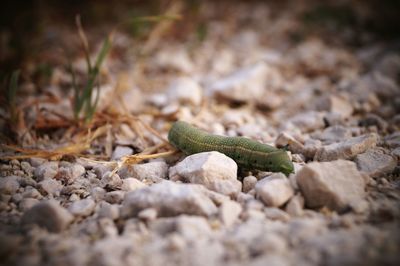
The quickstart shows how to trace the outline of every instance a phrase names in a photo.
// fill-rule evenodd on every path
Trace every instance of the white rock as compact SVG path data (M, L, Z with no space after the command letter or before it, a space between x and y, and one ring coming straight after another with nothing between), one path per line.
M220 207L219 212L219 216L221 220L226 227L230 227L231 226L235 223L239 216L242 211L242 208L240 204L234 201L225 201Z
M194 66L186 50L182 48L178 47L169 47L168 49L164 49L157 53L154 58L155 58L155 64L163 68L176 70L185 73L189 73L193 72L194 68Z
M20 211L24 212L28 210L34 206L35 205L39 203L39 200L32 198L25 198L21 200L18 205L20 210Z
M202 89L196 81L191 78L187 77L179 77L171 82L167 92L170 103L172 101L177 101L182 104L189 104L197 106L201 103L202 97Z
M31 157L30 159L29 157L29 162L31 166L36 167L37 167L47 162L47 160L42 158L35 157Z
M63 187L63 186L59 181L52 179L44 179L38 183L38 187L40 191L44 193L44 195L52 195L57 196L59 195L61 190Z
M76 216L81 216L83 217L88 216L93 213L94 210L96 205L95 201L91 199L87 198L88 199L84 199L77 201L73 202L69 207L69 211Z
M290 119L289 120L285 125L292 124L303 132L310 132L324 127L325 125L324 119L324 115L322 112L308 111L310 112L301 113L296 115Z
M256 99L262 96L263 93L266 88L267 77L268 67L263 61L254 65L249 66L238 71L222 79L217 81L211 85L210 90L216 95L224 98L229 100L238 101L247 101Z
M122 211L122 215L126 217L137 215L142 210L148 208L152 208L156 209L160 216L172 216L182 214L201 215L208 216L217 213L217 208L211 199L206 196L206 189L200 185L188 184L179 184L169 181L164 181L154 185L130 192L126 196L123 202Z
M76 164L71 164L67 166L61 166L58 170L58 174L57 172L56 178L66 184L71 184L74 182L85 173L85 169L82 165L78 164L74 163Z
M288 214L292 216L300 216L303 214L303 210L305 201L303 196L301 194L297 194L289 200L288 204L286 205L285 209Z
M18 180L19 177L15 176L9 176L7 177L1 177L0 180L0 194L9 194L11 195L15 193L20 187Z
M132 177L142 181L145 180L150 180L154 182L159 182L165 179L168 175L168 165L163 161L156 161L152 162L140 164L136 164L124 167L118 172L121 177L124 178Z
M331 162L322 162L324 163L314 162L306 165L297 173L296 178L297 182L302 193L305 198L306 205L311 208L319 208L325 206L333 210L342 211L347 207L356 203L364 199L365 193L364 189L365 185L365 182L363 177L356 167L356 164L350 161L338 160Z
M258 181L256 177L249 175L251 176L246 176L243 180L243 192L247 192L246 193L253 189L254 189L255 185L257 182Z
M51 232L60 232L64 230L70 223L73 219L72 215L64 208L60 206L57 202L51 200L49 201L41 202L37 204L30 209L24 212L21 222L23 224L36 224L46 229Z
M241 190L241 182L237 180L237 165L234 160L219 152L203 152L189 156L170 169L169 175L171 180L177 180L182 179L191 183L201 184L214 191L219 192L225 195L237 195Z
M318 134L313 134L312 136L320 140L325 144L331 144L336 142L343 141L352 137L352 133L350 129L349 128L338 125L334 126L332 126L325 129L322 133Z
M292 188L288 179L281 173L276 173L268 177L263 178L262 180L258 181L255 187L256 194L267 206L276 207L281 206L287 202L294 194L293 188Z
M157 210L153 208L148 208L143 210L138 213L138 218L139 218L146 221L152 221L156 219L157 217Z
M322 97L318 103L317 104L317 109L321 111L327 111L341 116L341 118L346 118L350 116L353 112L353 107L349 101L345 97L338 95L329 95L325 97Z
M378 139L378 135L374 133L370 133L362 136L354 137L343 142L335 143L325 146L324 146L316 152L314 159L320 161L331 161L339 159L348 159L352 158L358 154L365 152L369 148L376 146Z
M126 193L125 191L112 191L107 193L106 193L104 197L104 200L112 204L120 204L124 198Z
M116 205L108 203L109 202L102 201L101 203L100 201L98 212L99 217L104 218L108 218L112 220L114 220L118 218L119 216L119 207Z
M103 176L101 180L101 183L102 187L108 187L112 189L120 189L123 183L122 179L120 178L118 174L112 174L112 172L106 172Z
M116 147L113 152L111 158L111 160L118 160L123 157L128 155L132 155L133 153L133 149L129 147L123 146L116 146Z
M123 182L121 188L123 191L127 191L127 192L142 188L146 186L146 184L145 184L139 180L135 178L126 178L121 181Z
M45 162L37 167L34 172L34 176L35 176L37 181L39 181L43 180L47 178L49 179L53 178L57 175L58 171L58 162Z
M269 207L264 209L264 212L267 219L280 221L285 222L289 221L290 220L290 216L284 211L278 208L274 207Z
M196 216L181 215L176 219L175 224L176 231L186 239L189 240L197 240L206 236L208 236L212 233L211 228L206 218L202 217Z
M397 165L397 160L390 155L386 153L383 148L371 148L364 153L356 155L355 161L359 170L367 174L372 177L377 177L385 175L391 173Z

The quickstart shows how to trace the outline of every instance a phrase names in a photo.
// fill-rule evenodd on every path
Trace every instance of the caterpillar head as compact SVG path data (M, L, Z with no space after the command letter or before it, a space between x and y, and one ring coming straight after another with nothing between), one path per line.
M289 156L286 151L282 150L278 150L268 154L266 158L268 166L268 170L270 171L277 172L281 172L288 176L289 174L294 172L294 166Z

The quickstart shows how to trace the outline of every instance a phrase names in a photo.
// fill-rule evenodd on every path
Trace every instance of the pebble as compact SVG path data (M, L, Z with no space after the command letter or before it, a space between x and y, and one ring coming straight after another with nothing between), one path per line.
M129 192L130 191L134 191L134 190L142 188L146 186L146 184L145 184L139 180L135 178L126 178L122 180L122 183L121 190Z
M196 81L189 77L179 77L172 81L167 91L168 98L170 102L177 101L182 104L188 104L196 106L200 104L202 100L202 92L203 90L200 85Z
M325 97L322 97L317 104L317 110L331 112L329 113L337 114L341 116L341 118L347 118L352 115L353 111L353 107L346 97L339 95L329 95Z
M372 177L377 177L392 173L394 169L397 165L397 160L390 155L382 148L377 147L375 148L371 148L364 153L356 155L355 161L359 170L367 174Z
M167 178L168 174L168 165L163 161L155 161L147 163L140 164L136 164L124 167L119 170L118 173L122 178L126 178L131 177L135 178L141 181L148 180L155 182L159 182Z
M324 113L320 112L312 111L308 111L310 112L301 113L296 115L290 119L289 120L289 121L285 123L285 127L286 127L290 128L290 124L291 124L298 128L304 133L313 131L319 129L324 128L325 124L324 119Z
M169 181L165 181L131 192L129 192L126 196L123 202L122 209L122 215L125 217L136 216L142 209L152 208L156 209L160 216L173 216L181 214L200 215L209 216L217 212L217 208L211 199L207 195L203 186L191 184L179 184Z
M20 185L18 181L19 177L15 176L7 176L9 177L4 177L0 178L0 193L3 194L9 194L11 195L15 193L20 187Z
M20 211L24 212L30 209L35 205L39 203L39 200L38 200L34 198L25 198L21 200L18 205Z
M356 156L356 155L364 152L370 148L376 146L378 139L378 135L374 133L364 135L360 136L351 138L345 141L331 144L323 147L317 151L315 155L314 160L323 161L333 161L339 159L350 159Z
M133 149L129 147L123 146L116 146L116 147L113 152L111 156L111 160L118 160L125 156L132 155L133 153Z
M43 164L47 162L47 160L42 158L32 157L30 158L29 159L30 165L34 167L38 167Z
M164 49L158 52L154 57L155 63L159 66L166 69L172 69L184 73L189 74L194 71L194 66L192 61L188 53L184 48L180 47L169 47L168 49Z
M242 208L240 204L234 201L229 200L222 203L219 210L219 216L223 224L227 227L229 227L233 225L237 220L242 211Z
M63 187L63 186L59 181L52 179L44 179L38 183L38 188L41 193L45 195L56 196L58 196Z
M73 218L71 214L67 210L61 206L54 200L50 200L41 202L35 205L30 209L24 212L21 221L22 224L35 224L46 229L51 232L60 232L67 228L68 225L72 222Z
M340 125L337 125L326 128L321 133L313 134L313 138L316 138L320 140L326 145L331 144L337 142L343 141L352 137L352 133L350 129L346 127Z
M262 62L246 67L228 76L213 83L210 87L210 91L214 93L218 97L220 97L232 101L238 101L240 102L254 100L260 98L263 94L266 86L267 78L267 73L269 69L266 63Z
M312 162L303 167L296 175L296 179L300 189L305 199L306 205L310 208L320 208L326 206L332 210L343 211L351 205L363 200L365 196L365 180L357 168L355 162L341 160L330 162Z
M284 211L278 208L274 207L268 207L264 209L264 213L266 218L271 220L278 221L286 222L290 220L290 215Z
M304 197L300 194L296 194L295 196L290 199L285 208L285 211L290 215L294 217L299 216L300 216L303 214L303 210L305 202L305 201Z
M112 192L107 192L104 197L104 200L112 204L120 204L123 200L125 196L126 192L124 191L110 191Z
M120 189L123 183L122 179L120 178L118 174L112 174L112 172L106 172L101 179L101 184L103 188L118 189Z
M255 186L256 194L267 206L272 207L279 207L286 203L294 194L294 191L285 175L281 173L276 173L264 178L257 182Z
M78 216L84 217L88 216L92 214L96 206L96 204L94 200L87 198L88 199L84 199L76 201L71 204L68 209L73 215Z
M95 187L91 189L90 194L93 199L97 202L98 202L104 199L104 198L106 194L106 190L104 188L100 187Z
M45 162L37 167L34 172L34 175L37 181L40 181L46 179L51 179L55 177L57 175L58 171L58 162L54 162L53 161L49 162Z
M115 220L119 218L119 209L118 205L108 203L108 202L103 201L99 203L99 207L97 212L99 217L104 218L108 218L112 220Z
M227 156L221 153L213 151L214 152L204 152L191 155L187 157L176 165L170 168L169 175L171 180L182 180L197 184L201 184L209 189L225 195L236 196L241 190L241 182L237 180L237 165L235 161Z
M257 179L255 176L246 176L243 180L243 192L247 192L246 193L255 188L255 186L258 180Z
M71 184L80 177L85 174L86 170L85 169L82 165L76 163L66 166L62 166L58 169L58 173L55 177L56 179L61 181L65 184Z
M143 210L138 213L138 218L145 221L152 221L156 219L157 217L157 210L153 208L148 208Z

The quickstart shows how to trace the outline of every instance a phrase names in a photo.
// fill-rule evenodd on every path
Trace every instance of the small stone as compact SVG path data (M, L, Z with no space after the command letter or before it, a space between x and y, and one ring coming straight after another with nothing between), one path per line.
M103 176L101 180L101 183L103 188L120 189L123 183L122 179L120 178L118 174L112 174L112 172L106 172Z
M167 69L171 69L185 73L189 74L194 71L194 66L192 61L187 51L182 47L168 47L170 48L164 49L159 52L154 56L155 64L163 68Z
M46 179L51 179L55 177L57 175L58 171L58 162L52 162L46 162L40 165L36 168L34 172L34 176L36 177L36 180L40 181Z
M370 148L376 146L378 139L378 135L374 133L370 133L372 134L368 134L356 137L351 138L343 142L335 143L325 146L324 146L316 152L314 159L320 161L331 161L339 159L350 159L356 156L356 155L364 152Z
M280 148L283 147L288 147L289 150L293 153L299 154L303 154L305 149L304 145L299 141L287 133L285 132L283 132L279 134L275 142L275 145Z
M201 103L202 97L202 92L203 90L197 82L191 78L187 77L180 77L172 81L168 89L167 96L168 94L169 101L177 101L182 104L189 104L197 106Z
M57 176L56 174L55 179L62 181L65 184L71 184L80 177L85 174L86 170L84 169L86 168L79 164L70 164L72 165L65 166L61 166L58 171Z
M177 232L185 238L183 239L192 240L197 240L204 237L204 236L208 236L210 235L212 231L210 226L206 218L204 217L195 216L182 215L178 217L177 217L175 221L175 227Z
M156 209L160 216L173 216L181 214L201 215L208 216L217 213L217 208L211 199L207 196L205 188L199 185L189 184L179 184L169 181L164 181L154 185L130 192L126 196L123 202L122 213L124 217L129 217L137 215L142 209L152 208Z
M300 194L298 194L291 198L285 208L286 212L290 215L295 217L296 216L300 216L303 214L304 202L305 202L304 197Z
M39 200L32 198L25 198L20 201L18 205L20 210L20 211L24 212L30 209L35 205L39 203Z
M148 208L143 210L138 213L138 218L142 220L148 221L152 221L156 219L157 217L157 210L153 208Z
M267 73L269 69L266 63L262 62L242 69L226 77L215 82L211 85L210 90L218 97L233 101L238 101L240 102L254 100L259 98L262 96L266 86L267 80Z
M133 149L129 147L123 146L117 146L114 150L111 157L111 160L118 160L125 156L134 154L133 153Z
M108 202L103 201L99 203L98 216L102 218L108 218L112 220L117 220L115 219L119 218L119 207L116 205L108 203Z
M18 181L19 177L15 176L7 176L9 177L4 177L0 178L0 193L3 194L9 194L11 195L15 193L20 187L20 185Z
M29 159L30 165L34 167L38 167L43 164L47 162L47 160L42 158L32 157L30 158Z
M51 179L44 179L38 183L38 187L40 192L45 195L57 196L59 195L61 190L63 187L63 185L59 182L57 180Z
M325 129L322 133L318 134L313 134L313 137L316 138L320 140L325 144L331 144L337 142L343 141L352 137L352 133L350 129L349 128L338 125L334 126L332 126Z
M365 185L364 179L360 172L356 169L356 164L350 161L340 160L330 162L314 162L306 165L297 173L296 178L297 182L304 197L305 197L306 205L311 208L319 208L325 206L333 210L342 211L346 209L350 205L354 204L358 201L363 200L365 193L364 189Z
M243 180L243 192L247 192L246 193L253 189L254 189L255 186L258 180L257 179L255 176L246 176Z
M84 217L88 216L92 214L96 205L95 201L91 199L87 198L88 199L84 199L77 201L74 202L70 205L69 210L73 215L78 216Z
M103 200L106 194L106 190L103 188L99 187L95 187L91 190L91 194L90 192L92 198L97 202L101 201L102 200Z
M400 147L400 132L396 132L394 133L389 135L384 138L384 140L385 144L391 148L395 148Z
M255 187L256 193L259 198L268 206L277 207L281 206L287 202L294 194L293 188L292 188L288 179L281 173L276 173L268 177L263 178L262 180L258 181Z
M397 165L397 160L390 155L387 154L383 148L375 147L377 148L372 148L367 150L367 152L357 155L355 159L357 166L360 171L365 173L372 177L377 177L392 173L394 169Z
M124 198L126 192L124 191L112 191L105 194L104 200L112 204L120 204Z
M201 184L211 190L227 195L237 195L241 190L241 182L237 180L237 165L234 160L219 152L203 152L189 156L170 169L169 175L171 180L177 180L182 179L191 183Z
M23 224L36 224L41 227L46 228L48 231L57 233L63 231L70 223L73 219L72 215L64 208L60 206L57 202L51 200L49 201L41 202L37 204L30 209L24 212L21 222Z
M150 180L154 182L159 182L167 178L168 174L168 165L163 161L157 161L141 164L136 164L129 166L123 167L118 173L122 178L126 178L131 177L135 178L141 181L146 180Z
M353 107L349 101L344 97L340 95L329 95L325 97L322 97L318 103L317 104L317 110L322 111L328 111L328 112L340 115L342 118L346 118L350 116L353 112Z
M34 198L38 199L42 198L42 196L38 190L32 187L27 187L23 193L23 197L26 198Z
M135 178L126 178L122 180L123 182L121 188L123 191L127 191L127 192L136 190L141 188L146 187L146 184L145 184L139 180Z
M222 203L219 210L219 216L221 220L226 227L230 227L231 226L235 223L239 216L242 211L242 208L240 204L234 201L229 200Z
M308 132L310 132L319 129L324 128L325 124L324 119L324 115L322 112L308 111L310 112L302 113L298 114L291 118L286 124L288 125L292 124L296 127L300 129L303 133Z
M290 216L284 211L278 208L274 207L268 207L264 209L264 212L267 219L280 221L285 222L289 221L290 220Z

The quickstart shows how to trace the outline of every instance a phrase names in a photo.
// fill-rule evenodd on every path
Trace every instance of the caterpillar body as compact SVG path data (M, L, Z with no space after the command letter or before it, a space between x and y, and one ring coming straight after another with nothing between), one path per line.
M187 154L191 154L210 151L217 151L222 153L235 160L238 165L247 169L255 169L264 171L281 172L288 175L294 171L294 166L286 151L269 145L263 144L247 138L241 137L229 137L209 134L183 121L177 121L172 126L168 134L168 140L173 146Z

